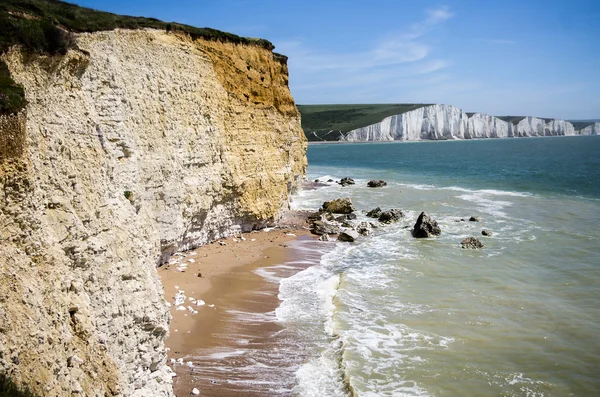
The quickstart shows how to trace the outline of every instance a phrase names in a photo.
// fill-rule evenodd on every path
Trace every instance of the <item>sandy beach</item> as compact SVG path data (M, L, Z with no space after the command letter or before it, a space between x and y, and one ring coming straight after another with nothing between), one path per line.
M251 382L253 375L241 369L235 371L236 382L232 382L232 374L223 369L247 366L244 360L235 361L236 355L244 349L260 350L269 348L273 341L280 333L281 327L273 321L239 321L235 313L245 313L249 316L263 316L272 314L279 304L277 283L267 282L256 270L283 264L292 260L300 254L289 245L295 240L314 240L305 226L304 218L293 216L278 227L267 231L257 231L217 241L187 252L175 255L170 264L157 269L164 286L166 300L171 304L172 321L166 345L169 350L169 364L177 375L174 379L174 388L177 396L187 396L196 387L203 396L264 395L264 391L254 386L246 389L247 382ZM285 269L290 275L301 269L290 269Z

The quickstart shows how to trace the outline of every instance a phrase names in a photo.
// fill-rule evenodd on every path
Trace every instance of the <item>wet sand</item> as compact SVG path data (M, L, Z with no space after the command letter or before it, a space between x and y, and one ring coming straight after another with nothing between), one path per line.
M271 282L257 273L272 268L279 277L289 277L307 265L276 266L295 261L300 254L291 246L296 239L314 239L300 222L294 223L293 228L278 228L267 232L261 231L244 234L244 240L239 237L225 239L179 255L174 264L161 267L158 271L163 283L166 298L171 304L171 316L170 335L166 342L170 359L180 360L184 363L168 363L177 375L174 379L175 394L180 397L190 395L193 388L198 388L201 396L260 396L282 394L273 390L294 381L293 368L287 359L278 355L279 348L295 341L275 320L274 310L279 306L277 282ZM184 290L186 310L178 310L174 304L176 293ZM185 272L177 263L186 263ZM195 304L198 299L206 304Z

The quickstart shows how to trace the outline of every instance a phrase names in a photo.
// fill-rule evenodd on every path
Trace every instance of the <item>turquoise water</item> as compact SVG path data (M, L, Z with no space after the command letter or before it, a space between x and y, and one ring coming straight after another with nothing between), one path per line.
M360 219L366 219L364 212L377 206L402 209L407 215L401 222L376 229L375 234L353 243L322 242L324 255L309 268L279 282L281 305L276 312L278 320L299 337L299 345L310 346L310 352L295 373L297 383L292 393L304 396L591 396L600 394L600 171L600 136L521 139L375 144L315 145L308 149L310 179L354 177L356 185L343 188L335 183L316 190L300 191L291 204L296 209L317 209L325 200L349 196L357 208ZM426 211L439 223L443 235L429 239L413 239L409 231L421 211ZM480 250L462 250L459 241L468 236L478 237L486 247ZM368 189L365 182L374 178L388 181L386 189ZM459 222L472 216L480 217L480 222ZM481 236L482 228L492 231L492 237Z

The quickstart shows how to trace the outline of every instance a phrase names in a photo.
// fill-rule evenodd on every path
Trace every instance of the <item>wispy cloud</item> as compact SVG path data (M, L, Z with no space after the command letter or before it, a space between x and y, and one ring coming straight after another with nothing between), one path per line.
M312 95L320 88L327 88L338 93L340 102L346 100L345 93L351 90L355 92L367 90L371 91L375 88L385 86L386 82L393 81L397 82L412 76L434 74L448 67L452 63L445 59L434 59L434 49L429 43L428 37L434 28L455 16L446 6L434 9L426 10L425 18L410 25L406 31L391 33L372 43L370 47L354 52L340 52L324 51L308 47L304 43L297 41L281 42L277 43L278 50L289 56L290 74L290 84L294 95L304 101L302 93L310 91ZM328 95L333 94L329 90Z

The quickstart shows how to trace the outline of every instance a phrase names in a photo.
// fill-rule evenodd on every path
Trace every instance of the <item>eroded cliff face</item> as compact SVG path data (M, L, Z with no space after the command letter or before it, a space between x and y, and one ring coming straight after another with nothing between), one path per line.
M78 35L79 51L71 51L64 57L26 57L16 48L3 55L16 81L24 86L29 105L23 114L0 120L2 136L11 142L12 147L0 153L0 371L43 396L62 396L76 394L91 396L171 396L173 391L163 342L168 332L169 314L155 267L172 254L239 231L262 227L274 222L306 168L306 144L295 105L287 87L287 67L269 51L258 47L192 40L159 31L116 31Z
M380 122L348 132L342 140L354 142L369 141L390 141L394 140L405 141L494 138L580 135L598 134L598 128L591 126L576 131L570 122L558 119L548 120L532 117L525 117L515 123L505 121L500 118L481 113L468 114L456 107L447 105L431 105L401 114L388 117Z

